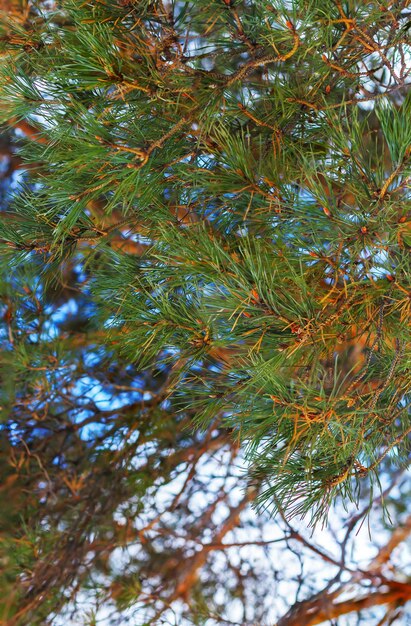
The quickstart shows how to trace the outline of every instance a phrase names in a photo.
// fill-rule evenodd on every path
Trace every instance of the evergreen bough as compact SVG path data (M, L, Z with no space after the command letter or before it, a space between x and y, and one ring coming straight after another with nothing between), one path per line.
M30 397L28 411L39 410L51 395L57 416L56 389L70 382L70 360L77 349L66 323L56 330L56 299L74 272L83 305L81 322L90 358L121 359L142 374L149 372L160 395L149 417L153 429L174 428L186 433L217 423L245 446L250 487L259 507L320 519L338 495L356 502L362 489L377 484L384 466L405 467L409 453L410 365L410 269L411 55L409 2L226 0L166 1L156 0L103 0L96 2L63 1L59 3L31 2L2 16L1 122L26 138L18 153L28 165L0 222L1 267L3 278L4 332L2 336L3 416L17 429L39 429L14 409L16 400ZM113 431L112 445L121 446L122 428ZM95 458L86 443L78 458ZM136 404L149 398L147 388Z

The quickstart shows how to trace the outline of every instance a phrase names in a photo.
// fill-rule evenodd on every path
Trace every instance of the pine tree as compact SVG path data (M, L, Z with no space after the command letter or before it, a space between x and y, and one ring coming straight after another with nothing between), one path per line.
M263 519L275 512L288 525L295 515L312 524L325 519L333 502L358 505L378 497L385 478L406 467L409 454L410 358L410 267L411 47L409 2L221 0L172 1L150 0L107 0L84 2L3 2L0 96L8 175L14 174L0 222L2 319L1 354L2 463L5 486L1 498L12 503L5 517L5 586L24 570L20 583L0 608L11 624L41 624L53 618L79 591L100 586L122 608L135 598L153 608L152 623L161 618L144 581L160 576L163 602L189 601L197 624L216 587L199 584L198 572L206 563L206 550L193 557L177 583L172 576L180 555L172 540L182 519L189 523L194 495L208 490L196 469L205 453L211 469L215 452L227 467L226 481L240 482L234 459L244 457L247 468L240 495L229 501L226 523L212 523L213 509L205 507L202 530L213 524L215 544L221 543L252 502ZM173 493L160 550L145 538L155 523L146 516L160 486L171 484L179 476L190 492ZM133 575L113 577L109 559L116 549L139 538L145 555L135 558ZM396 587L397 599L409 599L409 591Z

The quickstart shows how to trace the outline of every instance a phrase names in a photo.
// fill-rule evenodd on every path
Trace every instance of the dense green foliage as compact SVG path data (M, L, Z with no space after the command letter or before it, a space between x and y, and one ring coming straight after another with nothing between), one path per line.
M130 520L142 515L157 490L196 449L244 450L247 466L245 505L254 499L258 510L305 516L313 523L324 516L337 496L353 502L373 496L383 474L406 466L409 453L410 359L410 202L411 124L409 3L257 0L135 1L25 3L3 19L0 81L1 123L14 130L18 157L26 164L0 222L1 295L3 308L1 347L3 465L6 476L5 498L13 492L13 504L4 521L11 528L23 522L26 552L7 544L8 581L23 568L30 583L22 606L40 623L66 599L44 601L42 589L80 588L89 575L84 557L99 545L93 563L106 576L108 552L120 543L119 510ZM164 592L168 602L185 597L185 590Z

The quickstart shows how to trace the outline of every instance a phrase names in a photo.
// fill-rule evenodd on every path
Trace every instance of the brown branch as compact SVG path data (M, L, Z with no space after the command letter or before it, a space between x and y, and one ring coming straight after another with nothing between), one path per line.
M336 601L355 581L367 579L376 580L376 574L389 559L393 550L411 534L411 515L409 515L403 525L395 529L386 545L382 547L377 555L370 564L366 571L358 571L352 577L350 581L332 592L328 592L328 587L313 597L296 604L280 619L276 626L314 626L328 620L331 620L351 612L357 612L372 606L392 603L403 604L411 599L411 584L401 582L380 576L380 583L376 590L364 597L347 599L341 602Z
M411 584L394 582L383 585L380 589L361 598L350 599L340 602L333 602L336 597L335 592L329 594L325 593L318 594L313 600L304 601L296 605L282 618L278 621L277 626L314 626L352 612L357 612L374 606L392 603L403 604L411 599Z

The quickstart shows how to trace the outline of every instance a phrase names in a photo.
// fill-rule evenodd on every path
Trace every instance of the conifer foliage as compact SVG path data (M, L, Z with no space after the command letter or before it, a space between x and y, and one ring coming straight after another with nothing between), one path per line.
M1 4L0 122L14 140L13 157L17 170L0 223L2 330L1 338L1 467L5 466L5 496L14 495L5 526L23 525L26 551L18 550L20 535L7 546L9 579L23 567L25 578L7 607L16 623L41 624L89 581L89 554L101 577L108 576L107 554L137 531L118 520L143 518L157 488L156 479L166 484L182 465L207 453L211 467L214 451L225 449L224 464L244 454L247 474L241 496L231 507L223 538L248 503L288 520L297 515L313 523L324 518L336 497L353 503L374 495L384 473L404 469L409 454L410 360L410 278L411 50L409 2L338 0L116 0L43 2L25 1ZM161 587L168 603L188 597L198 571L193 567L174 588ZM147 563L173 571L172 559L150 548L138 566L139 576ZM110 588L111 597L124 605L142 590L116 582ZM176 494L170 510L182 507L189 519L189 501ZM46 593L67 586L68 596Z

